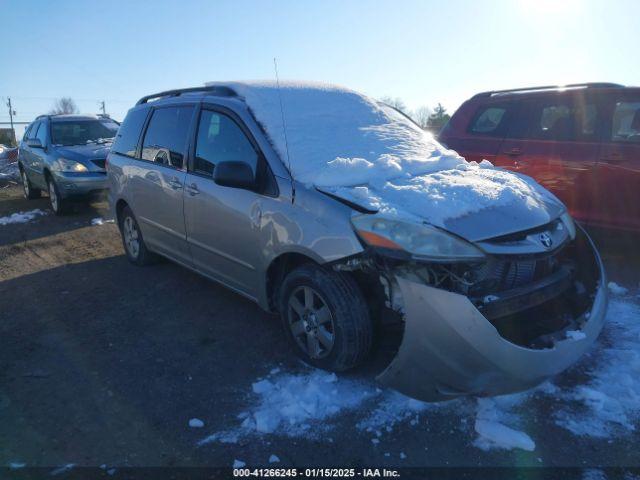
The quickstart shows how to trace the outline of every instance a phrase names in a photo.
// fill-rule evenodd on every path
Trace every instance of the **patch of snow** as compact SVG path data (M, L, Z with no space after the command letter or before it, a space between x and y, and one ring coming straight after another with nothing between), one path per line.
M575 340L573 341L581 340L586 338L586 334L584 332L575 330L571 330L566 332L566 338L568 339Z
M330 428L325 424L321 423L341 413L356 408L365 400L375 394L373 388L359 382L344 380L338 381L335 374L313 369L310 373L297 375L291 374L283 374L255 382L252 386L253 391L258 397L257 405L240 417L242 424L234 429L215 433L200 441L200 445L216 441L227 443L235 443L240 438L252 435L277 433L292 436L317 436L323 427Z
M397 424L416 416L418 414L429 409L433 410L439 407L439 405L426 403L406 396L396 391L389 391L368 416L361 420L356 425L358 429L368 431L384 428L389 431Z
M569 403L555 413L556 423L577 435L604 438L610 438L613 434L635 431L637 422L640 418L640 305L631 301L613 300L610 304L603 333L598 341L599 348L596 356L589 358L589 381L561 394Z
M274 148L297 181L319 188L388 216L425 220L443 227L445 220L459 217L488 208L517 205L528 210L544 210L544 200L556 199L531 179L492 166L490 162L467 162L455 152L447 149L426 132L398 112L373 99L348 89L330 84L281 82L279 89L275 82L226 83L242 97L266 132Z
M582 480L607 480L607 477L603 470L597 469L585 469L582 473Z
M26 463L20 462L11 462L9 463L9 467L11 470L15 470L24 468L26 465Z
M628 289L612 281L611 280L608 284L608 288L611 293L615 295L619 295L620 296L625 295L628 293Z
M519 395L510 395L512 396L489 398L482 398L478 399L478 409L475 424L475 430L479 437L474 441L474 445L483 450L498 449L504 449L509 450L517 448L532 452L535 448L535 442L525 433L505 425L505 421L513 421L513 415L509 415L508 405L519 402Z
M400 458L402 459L406 459L407 457L407 455L403 452L400 453Z
M116 473L116 469L114 468L112 468L107 470L107 474L110 476L112 476Z
M189 427L194 428L200 428L204 427L204 422L201 420L197 418L191 418L188 423Z
M101 217L96 217L98 218L93 218L91 221L91 225L94 226L102 225L106 223L114 223L114 219L106 219L106 220Z
M63 465L55 469L50 472L50 475L54 476L59 475L63 473L65 473L71 470L75 467L75 463L70 463Z
M280 458L277 455L273 454L269 457L269 463L278 463L280 462Z
M24 212L20 212L9 215L11 216L0 217L0 225L5 225L21 223L26 223L36 218L38 216L45 215L48 213L38 209L35 209L30 211Z
M234 469L246 467L246 463L243 461L236 459L234 459L233 466Z

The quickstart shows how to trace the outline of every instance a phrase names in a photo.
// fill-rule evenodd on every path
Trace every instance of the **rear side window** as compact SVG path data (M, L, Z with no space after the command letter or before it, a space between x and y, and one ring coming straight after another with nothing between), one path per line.
M201 113L196 144L196 154L194 164L194 171L204 175L212 175L216 164L226 161L239 161L249 164L255 176L257 167L258 156L251 143L237 123L226 115L208 110L203 110Z
M179 169L183 166L190 124L194 106L177 106L175 107L159 108L154 110L145 134L142 150L142 159Z
M597 131L598 111L595 104L582 101L573 103L570 98L549 98L528 102L524 102L521 108L521 117L513 129L513 137L543 140L566 141L596 141Z
M148 109L138 109L129 111L118 131L112 149L114 152L131 157L135 157L139 139L142 128L148 113Z
M640 143L640 101L630 102L627 101L617 102L614 110L612 122L611 140L615 142L623 142Z
M491 106L482 108L476 115L470 126L469 131L473 133L495 136L502 135L503 130L502 123L505 117L506 107Z

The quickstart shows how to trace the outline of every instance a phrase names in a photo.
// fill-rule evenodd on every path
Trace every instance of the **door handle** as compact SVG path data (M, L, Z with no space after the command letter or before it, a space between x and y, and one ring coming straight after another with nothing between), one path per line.
M187 191L191 196L199 195L198 194L200 193L198 188L197 185L198 184L193 183L185 187Z
M513 149L505 151L503 153L509 156L518 156L522 154L522 153L521 149L517 148L513 148Z
M167 182L172 189L177 190L182 188L182 184L178 178L176 176Z

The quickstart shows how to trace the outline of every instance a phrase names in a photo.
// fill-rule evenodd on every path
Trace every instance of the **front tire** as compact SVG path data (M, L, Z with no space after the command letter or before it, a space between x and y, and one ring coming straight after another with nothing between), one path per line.
M151 264L155 262L156 256L151 252L147 248L138 225L137 221L130 208L127 205L122 211L119 220L119 225L122 238L123 244L128 260L132 263L139 266L143 266Z
M47 186L49 195L50 205L54 213L59 216L66 214L69 208L68 201L63 198L62 197L58 188L54 180L49 176L47 179Z
M373 324L363 294L353 278L344 273L329 270L313 264L306 264L290 272L282 283L279 298L279 308L282 322L287 336L298 354L305 362L322 369L338 372L353 368L364 361L371 349L373 334Z
M24 169L25 168L20 167L20 173L23 189L23 193L25 198L29 200L39 198L41 197L41 190L33 188L33 187Z

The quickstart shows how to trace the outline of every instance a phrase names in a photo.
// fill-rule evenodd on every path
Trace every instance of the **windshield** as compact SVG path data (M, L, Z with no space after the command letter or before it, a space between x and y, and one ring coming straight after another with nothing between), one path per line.
M82 145L90 143L103 143L112 141L117 131L119 126L115 121L109 120L79 120L77 121L52 122L51 127L52 143L59 145Z

